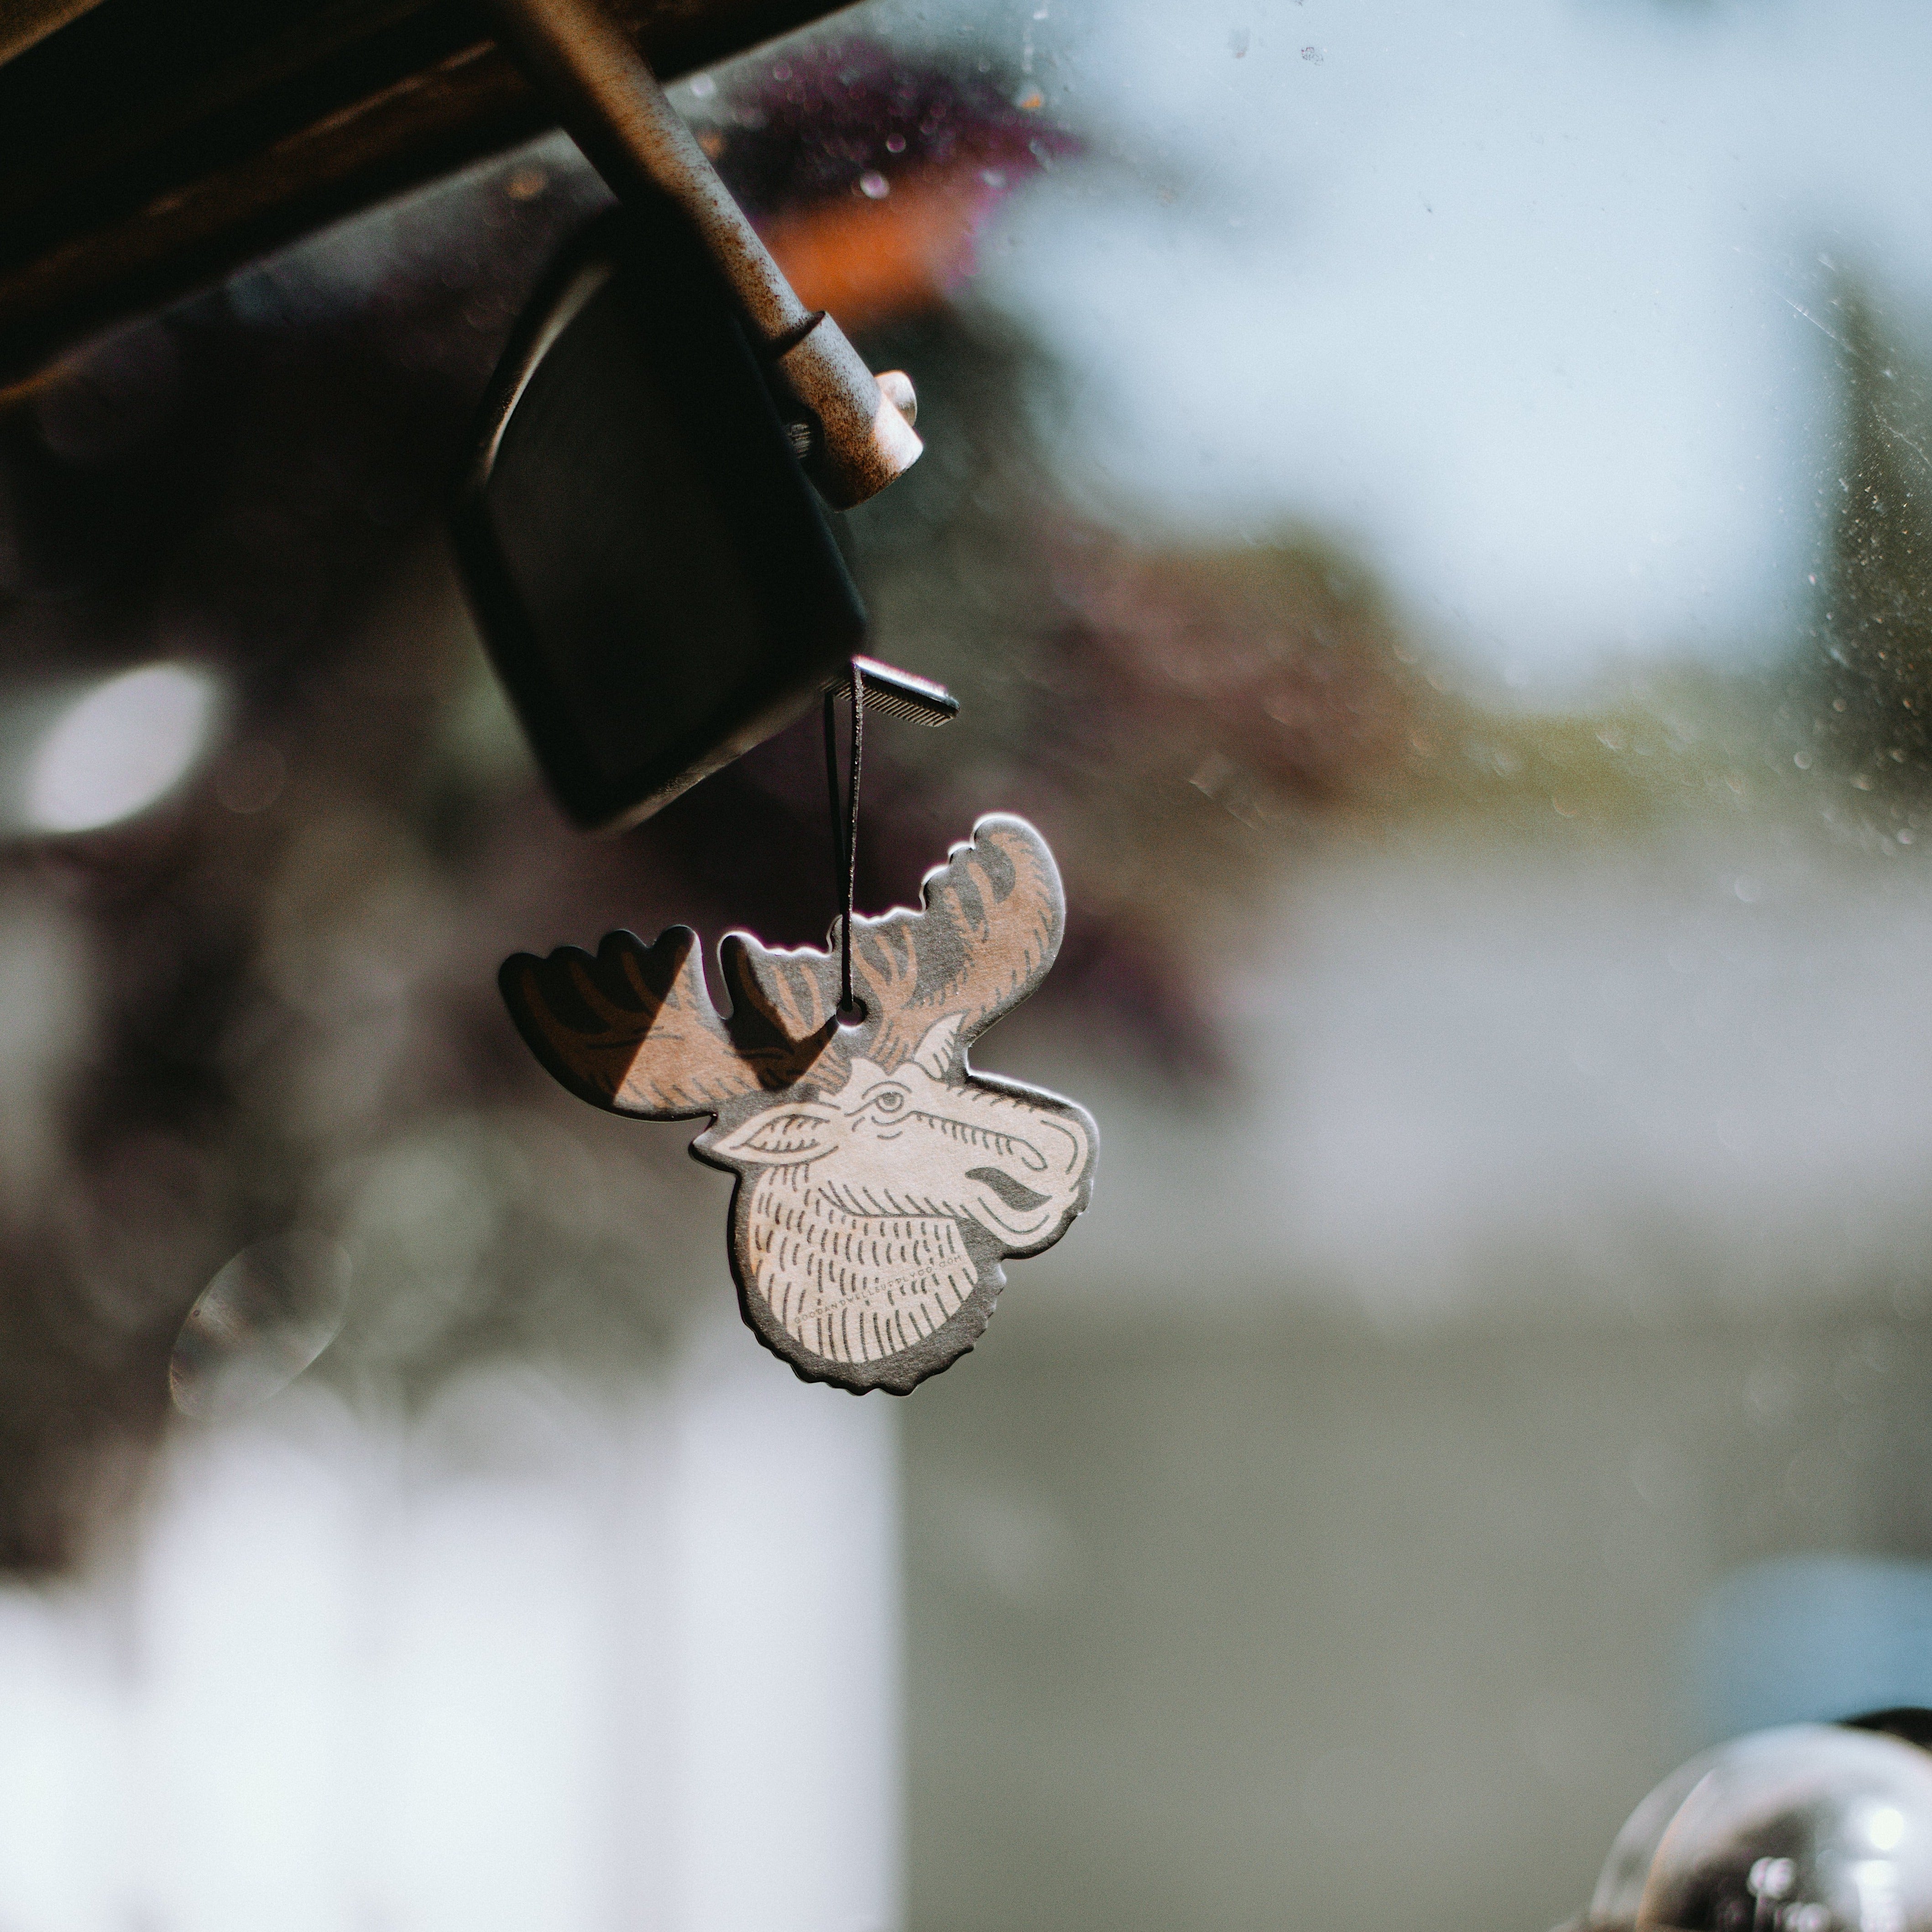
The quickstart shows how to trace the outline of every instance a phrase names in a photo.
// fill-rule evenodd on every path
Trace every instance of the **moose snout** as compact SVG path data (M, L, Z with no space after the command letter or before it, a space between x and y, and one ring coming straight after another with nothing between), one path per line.
M1028 1244L1054 1231L1082 1205L1081 1187L1090 1163L1090 1138L1077 1116L1046 1114L1029 1122L1027 1137L1012 1136L1006 1152L1011 1157L997 1165L988 1163L970 1168L964 1177L975 1190L975 1216L1011 1243Z
M1088 1166L1090 1144L1088 1132L1078 1116L1070 1114L1048 1114L1036 1124L1036 1138L1045 1171L1062 1186L1076 1182Z

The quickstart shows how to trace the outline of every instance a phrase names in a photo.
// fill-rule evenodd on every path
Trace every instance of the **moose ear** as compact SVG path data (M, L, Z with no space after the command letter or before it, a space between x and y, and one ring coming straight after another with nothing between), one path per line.
M957 1050L958 1036L964 1016L955 1012L938 1022L925 1033L909 1060L934 1079L944 1079L950 1070Z
M814 1102L795 1101L770 1107L720 1139L707 1142L704 1150L712 1156L782 1166L802 1164L830 1151L838 1142L837 1127L842 1118L836 1108Z

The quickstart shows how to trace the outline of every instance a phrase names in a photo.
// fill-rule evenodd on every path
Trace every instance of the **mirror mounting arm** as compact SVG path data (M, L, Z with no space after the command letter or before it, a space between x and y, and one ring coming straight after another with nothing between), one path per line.
M638 49L595 0L488 0L503 46L558 112L564 126L621 202L667 196L685 213L737 298L755 350L803 421L800 458L818 491L833 508L848 508L876 494L910 467L923 447L911 426L914 404L910 381L896 370L876 379L829 314L807 310L723 183Z

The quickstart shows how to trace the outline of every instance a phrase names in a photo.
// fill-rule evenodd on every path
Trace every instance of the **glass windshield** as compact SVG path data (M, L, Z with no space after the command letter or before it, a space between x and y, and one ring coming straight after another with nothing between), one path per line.
M682 924L718 938L824 945L838 880L815 710L614 839L569 828L494 676L445 532L454 484L518 320L612 196L560 134L367 212L75 355L0 406L0 610L9 1342L0 1356L0 1677L1 1920L29 1928L279 1923L1177 1932L1274 1922L1539 1932L1584 1908L1620 1823L1680 1760L1740 1731L1932 1702L1932 1524L1921 1480L1929 1366L1932 718L1932 18L1912 5L1523 0L1495 7L867 3L676 85L672 98L803 299L917 390L918 465L832 526L869 617L863 649L959 698L944 730L868 716L855 874L861 914L905 904L983 813L1022 814L1052 847L1067 897L1060 953L1038 996L972 1049L974 1068L1070 1096L1100 1124L1094 1204L1052 1252L1018 1261L978 1348L903 1401L798 1384L739 1327L724 1178L685 1158L699 1127L614 1119L556 1089L511 1029L495 984L506 957Z

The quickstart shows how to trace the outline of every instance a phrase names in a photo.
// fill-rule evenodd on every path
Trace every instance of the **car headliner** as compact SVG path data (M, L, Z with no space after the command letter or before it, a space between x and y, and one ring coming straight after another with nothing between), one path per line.
M554 122L494 41L486 8L475 0L0 0L0 398L86 336L191 292L322 225L531 137ZM845 0L611 0L612 8L668 80L834 11Z

